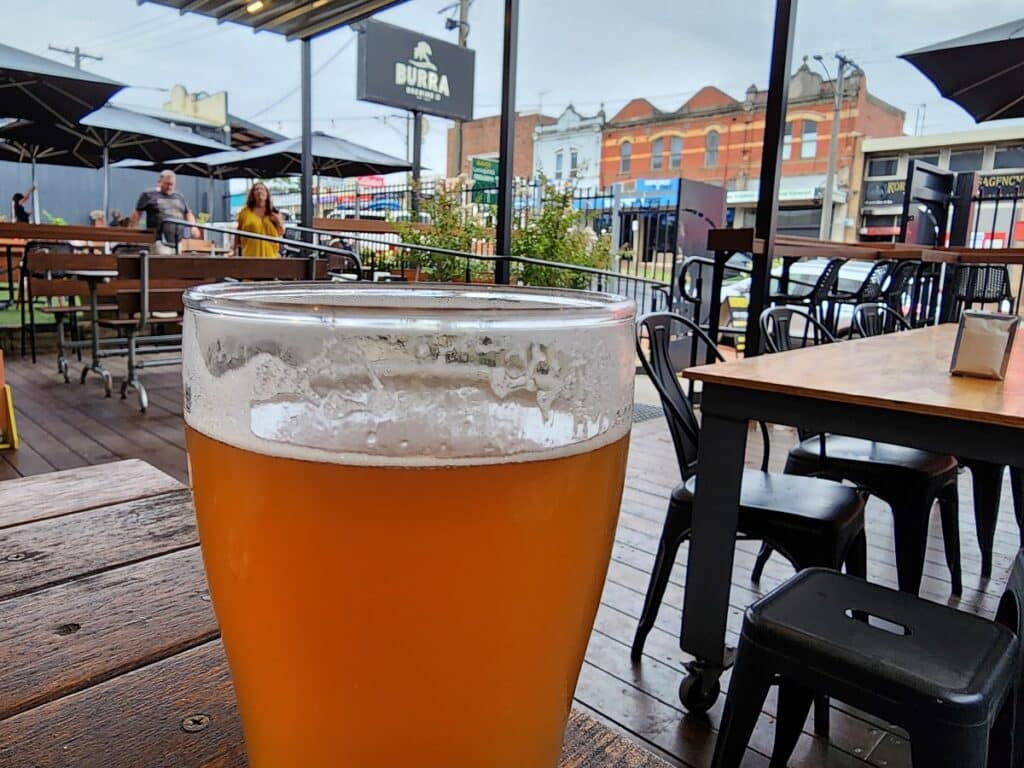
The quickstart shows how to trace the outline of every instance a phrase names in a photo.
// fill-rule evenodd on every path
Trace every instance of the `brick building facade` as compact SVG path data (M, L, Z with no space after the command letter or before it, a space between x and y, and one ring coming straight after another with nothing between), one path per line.
M600 181L606 186L620 182L627 186L636 179L685 178L721 185L728 189L729 204L741 219L736 225L749 224L755 207L764 134L767 91L751 86L741 101L714 87L705 86L674 112L663 112L641 97L628 102L604 127ZM827 171L835 84L810 69L806 60L790 80L782 196L789 208L807 211L801 234L810 234L815 216L820 222L820 194ZM836 185L838 192L833 238L842 239L853 233L845 233L845 193L861 136L901 136L905 113L869 94L863 72L846 80L840 124ZM819 209L814 215L815 198Z
M490 116L463 123L463 162L461 171L468 176L470 171L470 162L473 157L498 157L499 149L500 116ZM548 125L555 122L555 118L535 113L517 113L515 127L514 164L514 176L522 178L532 178L534 169L534 128L539 125ZM449 178L459 175L456 154L456 130L454 126L447 131L447 174Z

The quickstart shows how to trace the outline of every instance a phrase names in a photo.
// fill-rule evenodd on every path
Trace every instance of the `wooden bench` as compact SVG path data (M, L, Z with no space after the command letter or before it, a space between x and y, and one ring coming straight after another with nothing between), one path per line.
M83 269L113 269L115 264L113 257L102 254L78 251L67 242L32 241L25 246L21 267L22 275L22 296L21 309L22 331L22 355L25 350L25 334L27 330L31 350L32 362L36 363L37 329L35 313L37 299L68 299L71 303L67 306L47 307L40 310L54 318L58 335L58 371L66 375L66 359L62 353L68 346L64 340L64 320L69 320L76 327L78 314L89 309L85 306L73 303L88 296L87 286L83 282L65 277L65 272ZM113 309L108 305L107 310Z
M272 259L205 256L153 256L144 251L136 255L117 256L118 279L132 281L132 287L116 291L117 317L100 320L101 327L115 330L125 340L128 371L121 385L121 397L126 398L129 387L137 392L141 411L145 412L148 406L148 396L138 374L141 368L180 364L181 334L163 329L167 326L180 324L183 311L183 293L191 286L224 281L291 281L307 279L312 272L319 279L325 279L329 265L327 260L294 259L284 258Z

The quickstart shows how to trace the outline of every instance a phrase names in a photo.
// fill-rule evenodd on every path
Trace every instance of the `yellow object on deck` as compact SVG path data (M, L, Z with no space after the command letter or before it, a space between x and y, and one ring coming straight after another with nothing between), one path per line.
M17 432L12 391L5 381L3 362L3 354L0 350L0 389L0 395L2 395L3 402L0 408L0 450L11 449L17 449L19 442Z

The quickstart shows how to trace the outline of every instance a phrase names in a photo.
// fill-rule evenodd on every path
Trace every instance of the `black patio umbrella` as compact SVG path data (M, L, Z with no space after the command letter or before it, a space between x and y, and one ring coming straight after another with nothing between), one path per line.
M165 164L177 171L203 175L211 173L218 178L276 178L301 173L301 138L292 138L271 143L255 149L242 151L236 150L215 153L190 159L186 158ZM367 175L379 175L410 170L412 165L407 161L322 132L314 132L312 136L313 174L342 178Z
M125 85L6 45L0 45L0 117L73 123L103 105Z
M978 123L993 120L1024 117L1024 17L1017 20L906 53L900 56L912 64L933 82L943 96L962 106Z
M208 153L212 150L225 150L226 145L156 118L119 107L107 105L85 116L77 123L17 121L0 127L0 147L43 162L93 168L104 168L104 212L108 213L110 163L118 160L135 159L157 162Z

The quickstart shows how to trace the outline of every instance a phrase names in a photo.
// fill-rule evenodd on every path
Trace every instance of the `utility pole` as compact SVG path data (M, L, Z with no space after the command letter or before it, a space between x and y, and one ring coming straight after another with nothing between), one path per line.
M838 69L834 84L834 108L829 149L828 166L822 202L822 211L819 237L823 240L831 240L833 224L833 190L835 182L837 161L838 143L844 94L844 85L848 66L851 74L855 73L858 69L857 65L850 59L838 53L833 54L838 62ZM821 55L817 55L813 58L821 64L827 75L829 74Z
M79 46L76 46L72 49L59 48L51 44L48 46L49 50L72 56L74 59L74 67L81 70L81 63L83 59L90 59L96 61L102 61L103 57L90 54L83 52Z
M468 14L471 0L459 0L459 18L457 22L453 18L446 19L446 29L450 30L457 25L458 31L458 45L466 48L469 31ZM457 120L455 124L455 139L456 177L462 173L463 158L463 121Z

